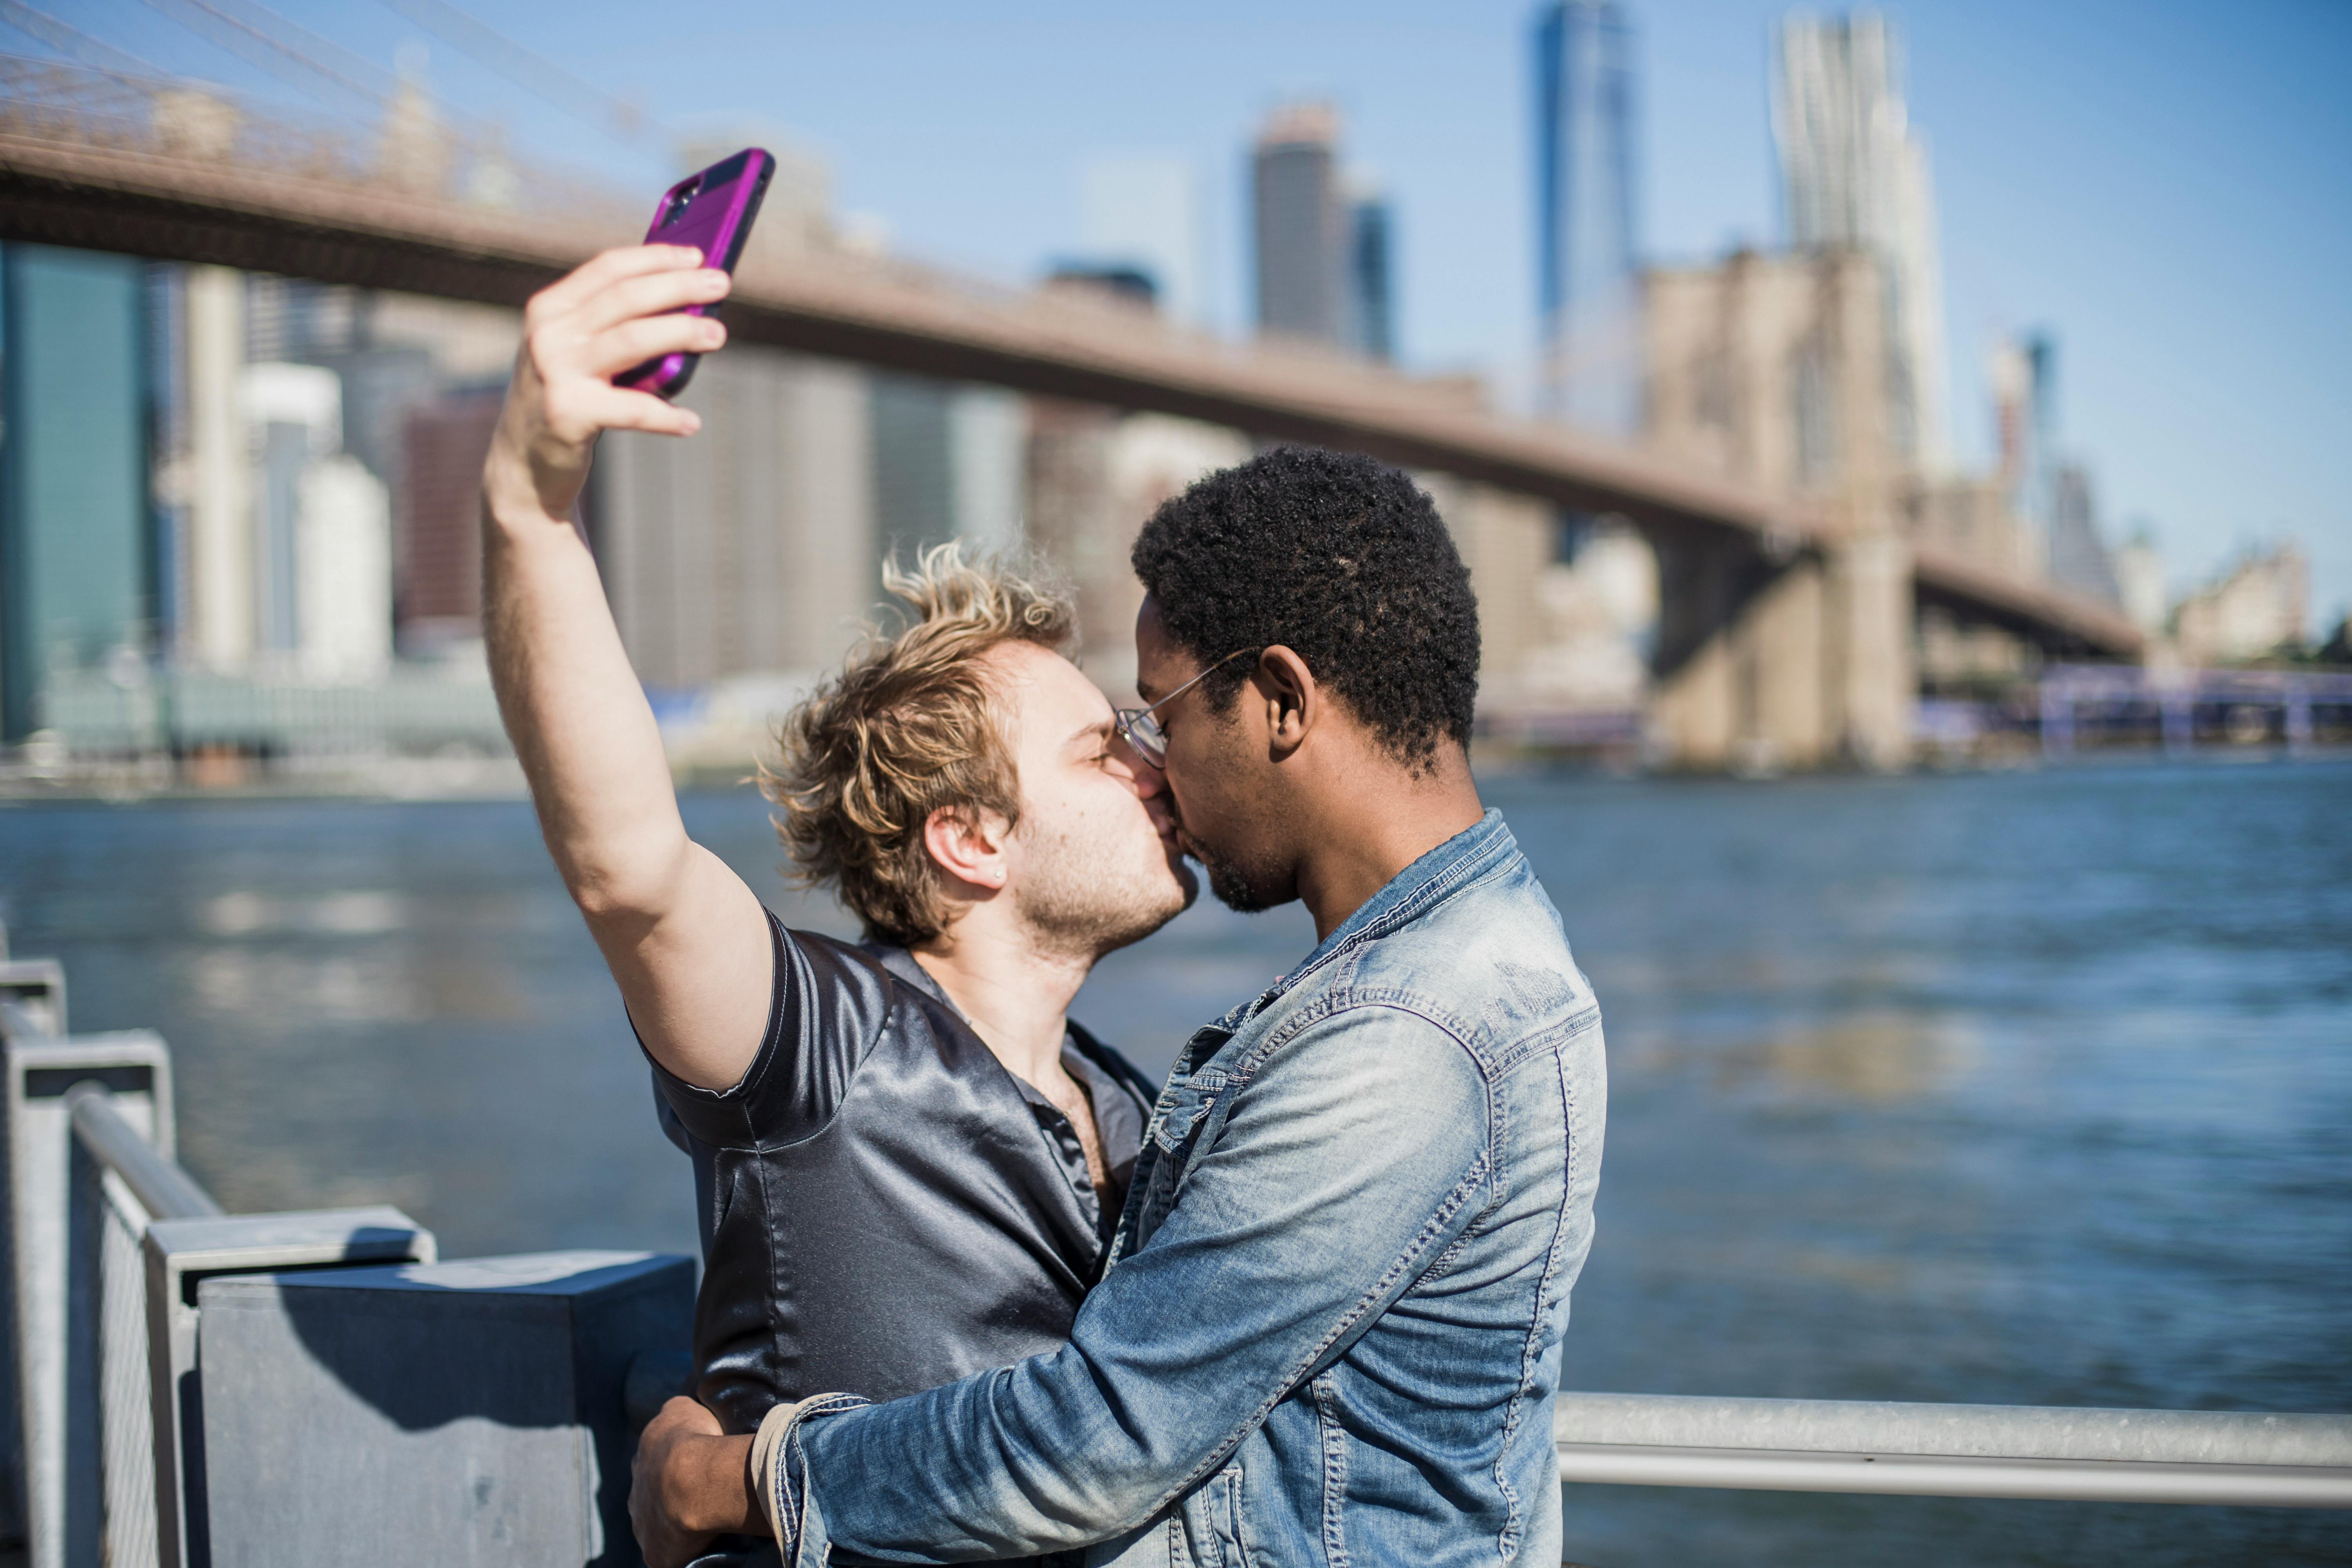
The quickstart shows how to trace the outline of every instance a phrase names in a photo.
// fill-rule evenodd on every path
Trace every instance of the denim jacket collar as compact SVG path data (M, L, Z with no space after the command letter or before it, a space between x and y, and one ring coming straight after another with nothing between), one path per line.
M1230 1033L1286 994L1311 974L1348 952L1394 931L1517 849L1516 842L1498 810L1489 807L1479 823L1430 849L1402 870L1333 930L1297 967L1276 980L1261 995L1229 1015L1221 1026Z

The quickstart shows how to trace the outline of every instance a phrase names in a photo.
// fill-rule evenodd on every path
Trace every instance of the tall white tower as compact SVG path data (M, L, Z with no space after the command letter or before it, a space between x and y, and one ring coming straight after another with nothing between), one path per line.
M1859 14L1833 18L1791 16L1777 27L1773 112L1789 242L1797 247L1853 247L1876 253L1885 268L1896 437L1902 448L1923 471L1948 467L1942 292L1935 207L1925 145L1910 126L1899 86L1898 44L1890 24L1875 15Z

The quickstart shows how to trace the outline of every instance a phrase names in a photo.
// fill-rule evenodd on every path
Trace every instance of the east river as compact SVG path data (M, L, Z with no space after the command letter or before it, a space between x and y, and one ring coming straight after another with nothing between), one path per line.
M1612 1094L1596 1250L1574 1294L1564 1382L1576 1388L1687 1394L2290 1411L2352 1411L2352 763L2324 762L1741 784L1499 777L1487 782L1559 908L1606 1012ZM612 988L520 804L221 803L0 809L0 905L16 952L64 959L75 1028L157 1027L175 1049L183 1159L233 1212L391 1201L436 1230L445 1257L579 1246L695 1250L688 1167L654 1128L647 1079ZM2279 1563L2352 1561L2352 1523L2326 1513L1575 1487L1567 1499L1569 1556L1604 1568L1699 1564ZM1076 1012L1156 1074L1192 1025L1253 993L1312 945L1301 910L1240 917L1211 903L1097 971ZM689 798L689 826L795 923L844 931L839 912L786 889L760 800L747 792Z

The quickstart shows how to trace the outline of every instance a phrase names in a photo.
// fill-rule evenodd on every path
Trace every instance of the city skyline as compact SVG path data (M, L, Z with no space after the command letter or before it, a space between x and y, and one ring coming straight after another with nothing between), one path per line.
M2322 344L2345 338L2347 305L2326 287L2326 259L2347 243L2347 110L2323 89L2332 66L2352 56L2352 22L2314 7L2245 15L2210 5L2140 9L2100 3L2053 14L2021 5L1900 7L1913 118L1932 130L1950 308L1948 396L1962 464L1990 458L1991 414L1980 363L1996 336L2047 324L2069 344L2071 434L2095 462L2117 535L2152 521L2181 587L2261 538L2292 530L2309 542L2322 618L2352 598L2352 532L2342 521L2352 460L2336 450L2344 401ZM742 17L745 46L720 61L626 26L580 28L568 12L518 0L478 7L485 20L677 123L714 101L793 125L834 162L845 211L884 215L899 249L1017 279L1076 245L1076 163L1100 147L1145 147L1186 159L1201 173L1211 319L1231 332L1243 321L1247 134L1268 106L1301 92L1327 91L1349 116L1351 151L1380 170L1399 208L1401 358L1414 369L1476 368L1525 382L1534 306L1525 5L1469 4L1438 25L1409 7L1292 5L1268 11L1206 6L1178 26L1038 5L981 24L946 8L897 5L812 21ZM1775 232L1768 104L1769 28L1786 7L1713 0L1701 5L1639 7L1647 226L1654 258L1705 258ZM495 105L526 146L562 145L622 181L654 177L658 153L599 152L577 129L434 45L431 83L461 105ZM93 0L75 19L173 68L238 84L257 74L126 0ZM358 52L386 58L415 27L386 9L289 5L289 12Z

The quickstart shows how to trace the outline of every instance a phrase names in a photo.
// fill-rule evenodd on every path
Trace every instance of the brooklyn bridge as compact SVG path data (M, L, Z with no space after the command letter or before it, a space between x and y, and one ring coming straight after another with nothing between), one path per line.
M1959 625L1994 627L2051 658L2132 659L2141 634L2116 611L1928 536L1906 519L1903 474L1862 472L1802 492L1763 487L1655 443L1618 444L1496 411L1458 380L1423 380L1340 355L1223 341L1071 290L997 289L898 259L799 239L780 228L753 239L727 311L732 338L856 363L1118 410L1159 412L1227 426L1256 440L1293 440L1360 452L1574 512L1623 518L1654 546L1660 567L1651 723L1669 762L1706 769L1760 745L1780 765L1899 765L1911 743L1916 621L1923 608ZM0 97L0 238L511 307L595 250L637 237L644 215L588 182L520 177L499 205L464 198L446 180L418 179L363 142L337 143L196 89L116 74L16 61ZM1503 552L1482 574L1481 602L1523 590Z

